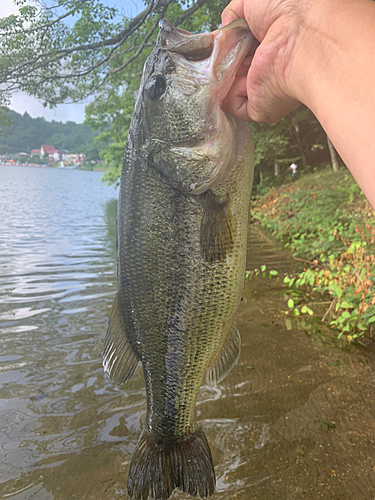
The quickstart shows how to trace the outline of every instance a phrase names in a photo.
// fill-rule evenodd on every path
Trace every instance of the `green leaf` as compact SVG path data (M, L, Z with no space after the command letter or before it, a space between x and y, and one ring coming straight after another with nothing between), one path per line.
M269 274L272 276L276 276L278 275L278 271L274 270L270 270Z
M289 299L287 304L288 306L288 308L292 309L294 307L294 303L293 299Z
M331 284L330 283L329 288L333 293L335 295L339 298L341 298L343 293L342 289L337 285L335 284Z
M350 303L345 300L343 300L341 304L341 307L345 309L348 308L354 308L354 305Z
M344 319L348 319L352 316L351 315L348 311L344 311L341 315L340 318Z

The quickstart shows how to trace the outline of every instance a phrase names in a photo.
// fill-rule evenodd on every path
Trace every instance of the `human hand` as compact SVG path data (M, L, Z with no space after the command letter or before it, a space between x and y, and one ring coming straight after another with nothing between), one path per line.
M300 104L298 88L300 81L296 76L299 67L295 63L297 53L305 41L312 1L302 0L232 0L222 14L222 21L223 27L238 18L245 18L253 34L261 42L255 54L247 59L239 70L232 88L223 103L223 109L237 118L247 121L277 122Z

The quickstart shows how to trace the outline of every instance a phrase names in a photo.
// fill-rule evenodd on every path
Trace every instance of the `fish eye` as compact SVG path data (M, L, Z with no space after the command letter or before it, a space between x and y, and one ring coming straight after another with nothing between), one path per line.
M151 100L155 100L161 97L164 93L166 89L166 82L164 78L160 75L153 75L147 82L145 86L145 91L147 95Z

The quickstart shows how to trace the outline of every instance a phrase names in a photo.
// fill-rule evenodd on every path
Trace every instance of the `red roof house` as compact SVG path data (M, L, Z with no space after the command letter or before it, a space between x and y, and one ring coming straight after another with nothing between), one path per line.
M54 146L46 145L42 145L40 151L41 156L44 156L44 154L53 155L55 154L56 150Z

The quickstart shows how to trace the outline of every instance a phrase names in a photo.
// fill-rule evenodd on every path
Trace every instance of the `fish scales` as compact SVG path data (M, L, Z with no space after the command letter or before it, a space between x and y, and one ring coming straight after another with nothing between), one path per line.
M172 426L174 435L184 435L192 426L195 400L206 369L217 356L229 332L242 292L245 258L249 190L238 189L239 182L251 186L251 180L240 163L219 190L230 193L233 211L237 211L234 246L225 261L208 263L203 260L200 250L199 229L202 207L189 198L182 196L157 176L152 170L132 172L131 177L126 171L120 182L130 185L133 198L120 199L119 226L119 244L121 257L119 263L119 306L131 320L124 326L137 356L143 361L148 393L165 394L158 401L148 405L148 420L153 421L153 435L162 437L165 426L168 437ZM185 399L184 411L176 413L168 411L174 398L177 403L182 394ZM154 405L160 405L156 412Z
M129 473L128 488L130 498L146 500L150 494L153 500L168 499L175 487L204 499L214 491L215 476L208 443L195 418L195 403L203 380L212 385L224 378L238 358L240 343L235 317L242 293L245 268L248 216L252 179L252 140L246 124L224 114L220 109L220 91L212 97L212 87L220 89L223 84L217 76L201 83L194 74L205 71L203 64L215 66L223 60L207 61L209 35L193 35L173 28L164 20L157 44L146 65L128 137L123 166L117 218L118 288L107 331L103 364L108 374L120 384L127 380L141 360L146 385L147 407L145 426L133 455ZM228 92L236 70L235 58L243 60L254 40L242 21L226 31L239 30L244 41L241 53L232 41L231 75L226 84ZM212 54L220 52L222 31L212 35ZM203 63L197 61L201 42ZM193 64L189 59L189 49L195 54ZM223 153L230 146L231 153Z

